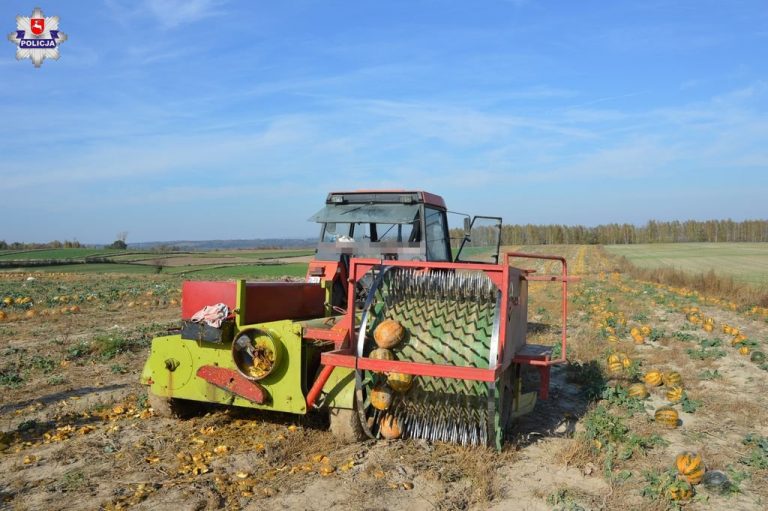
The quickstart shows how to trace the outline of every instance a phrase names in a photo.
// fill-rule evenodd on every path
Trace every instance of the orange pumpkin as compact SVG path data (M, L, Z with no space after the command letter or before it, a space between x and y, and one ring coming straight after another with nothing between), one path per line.
M391 406L393 399L393 394L391 389L385 384L380 384L373 388L370 395L370 402L373 407L379 410L387 410Z
M660 386L662 383L662 373L657 370L653 370L646 373L643 378L646 384L653 386Z
M374 339L379 348L391 349L401 342L405 335L405 329L399 322L389 319L388 319L381 322L374 331Z
M739 349L739 353L744 356L749 355L750 351L750 348L747 346L741 346Z
M402 433L397 418L391 414L387 414L380 420L379 431L383 438L390 440L396 439L400 437Z
M700 483L705 473L705 468L701 456L695 453L686 451L678 455L675 462L679 475L679 479L683 480L692 485Z

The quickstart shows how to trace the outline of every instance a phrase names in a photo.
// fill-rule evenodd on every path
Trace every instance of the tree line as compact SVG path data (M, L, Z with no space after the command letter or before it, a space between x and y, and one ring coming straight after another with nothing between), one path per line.
M21 250L44 249L78 248L83 248L83 245L79 241L75 240L70 241L68 240L63 242L58 240L44 243L31 243L13 242L9 243L4 240L0 240L0 250Z
M660 221L652 220L641 226L614 223L588 227L579 225L573 226L551 224L547 225L502 225L501 245L572 244L630 244L653 243L704 242L768 242L768 220L747 220L739 222L729 220L685 221ZM450 237L461 237L463 230L453 229ZM473 238L480 233L472 232Z

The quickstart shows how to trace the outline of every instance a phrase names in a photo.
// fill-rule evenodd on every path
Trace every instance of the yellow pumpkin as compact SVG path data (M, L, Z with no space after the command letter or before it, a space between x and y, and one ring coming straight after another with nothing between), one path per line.
M678 423L679 417L678 412L674 409L670 407L664 407L657 409L654 415L655 421L669 429L674 429L678 427Z
M685 501L689 500L693 497L694 493L693 487L688 483L684 481L677 481L670 485L667 489L667 495L671 500L676 501Z
M643 335L639 334L635 335L632 335L632 336L634 343L640 345L640 344L644 344L645 340L645 338Z
M7 314L4 311L0 310L0 321L5 320L7 318Z
M376 360L382 360L391 361L395 359L394 355L392 351L384 348L378 348L373 350L372 350L368 356L368 358ZM381 373L384 371L374 371L377 373Z
M692 485L699 484L701 481L706 471L700 455L692 452L683 452L676 457L676 465L679 475L678 477L683 480Z
M732 340L731 341L731 345L734 346L744 342L747 339L745 335L741 334L737 334L739 335L734 336Z
M705 323L703 326L704 331L708 332L706 333L711 333L714 329L714 325L710 323Z
M387 410L391 406L393 399L393 394L390 388L385 384L380 384L373 388L370 395L370 402L373 407L379 410Z
M750 348L747 346L741 346L739 349L739 353L744 356L749 355L750 351Z
M679 402L682 398L684 394L684 389L680 386L673 386L669 388L666 394L667 400L673 403Z
M389 440L397 439L401 436L402 432L397 419L394 415L388 414L381 418L379 426L379 431L382 437Z
M610 335L607 337L607 341L611 343L618 343L619 338L615 335Z
M379 348L391 349L401 342L405 335L405 328L398 322L390 319L386 319L377 326L374 332L374 339Z
M673 371L663 374L663 380L664 384L668 386L676 386L682 384L682 378L679 372Z
M609 362L607 366L608 372L614 374L620 373L623 371L624 367L622 363L619 361L616 360Z
M646 373L643 378L646 384L653 386L660 386L662 383L662 373L657 370L653 370Z
M644 337L646 337L650 335L652 330L649 326L645 325L641 327L640 332Z
M630 331L630 335L633 337L641 335L641 332L639 328L635 327L633 327Z
M628 392L629 396L639 399L645 399L650 395L644 383L633 383L628 388Z
M409 374L401 373L389 373L387 380L388 385L394 390L400 393L404 393L408 391L411 387L413 382L413 375Z
M732 331L732 327L731 326L727 324L723 324L722 329L723 333L730 335Z

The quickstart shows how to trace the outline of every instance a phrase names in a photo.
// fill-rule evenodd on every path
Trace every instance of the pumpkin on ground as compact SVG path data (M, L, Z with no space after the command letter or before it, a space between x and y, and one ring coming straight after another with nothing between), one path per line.
M378 347L388 349L390 349L394 347L402 341L405 335L405 328L398 322L390 319L386 319L377 326L374 332L374 339Z
M688 501L693 497L694 493L693 487L688 483L684 481L680 480L676 481L667 488L667 495L671 500L676 501Z
M700 455L696 453L686 451L677 456L675 464L679 475L678 478L683 480L692 485L700 483L705 473L705 468Z
M657 370L653 370L646 373L643 378L646 384L653 386L660 386L662 383L662 373Z
M682 386L673 386L669 388L666 394L667 400L673 403L679 402L683 398L684 390Z
M645 325L641 327L640 332L644 337L650 336L652 330L649 326Z
M670 407L664 407L657 409L654 415L655 421L669 429L674 429L678 427L679 414L676 410Z
M750 349L748 346L741 346L739 349L739 353L744 356L749 355L751 350Z
M639 399L645 399L650 395L644 383L633 383L628 388L628 392L629 396Z
M663 377L664 384L668 386L676 386L682 384L682 377L679 372L671 371L664 374Z

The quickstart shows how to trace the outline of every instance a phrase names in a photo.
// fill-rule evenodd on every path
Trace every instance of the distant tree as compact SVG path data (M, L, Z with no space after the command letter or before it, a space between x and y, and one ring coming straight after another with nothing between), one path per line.
M111 249L118 249L123 250L127 249L127 245L126 241L128 233L127 231L121 231L117 233L116 238L117 238L112 244L107 246L106 248Z

